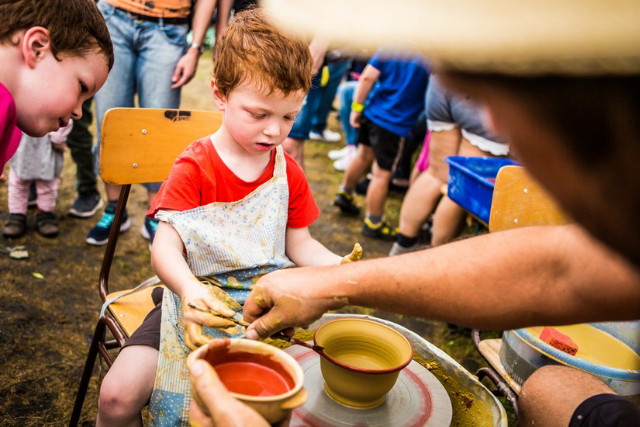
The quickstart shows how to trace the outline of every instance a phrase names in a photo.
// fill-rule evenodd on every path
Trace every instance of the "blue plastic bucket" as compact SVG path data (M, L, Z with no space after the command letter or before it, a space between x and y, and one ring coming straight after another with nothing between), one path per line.
M490 181L495 179L501 167L519 164L515 161L502 158L450 156L445 159L450 166L448 188L448 197L481 220L488 224L490 215L494 186L494 182Z

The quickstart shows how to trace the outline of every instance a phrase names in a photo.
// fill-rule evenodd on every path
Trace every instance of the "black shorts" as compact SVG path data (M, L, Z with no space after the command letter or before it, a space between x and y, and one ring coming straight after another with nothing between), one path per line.
M122 348L133 345L145 345L159 350L160 342L161 318L161 313L162 299L164 290L161 286L152 291L151 295L155 306L148 314L145 318L141 326L133 332Z
M373 151L377 165L384 170L390 171L394 170L401 156L405 142L404 138L377 125L363 116L361 120L359 131L358 142L371 147Z
M634 404L621 396L614 394L600 394L591 397L580 404L574 413L569 423L569 427L633 427L640 426L640 409Z

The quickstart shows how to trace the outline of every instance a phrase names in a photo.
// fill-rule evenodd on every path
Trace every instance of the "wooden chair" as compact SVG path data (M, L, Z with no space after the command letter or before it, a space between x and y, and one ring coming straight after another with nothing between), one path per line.
M107 111L104 118L101 137L100 174L104 182L122 186L100 272L98 291L103 307L94 332L79 387L69 425L77 425L97 355L102 356L109 367L114 363L110 350L120 348L142 322L147 313L153 308L151 293L154 287L159 286L159 282L153 278L145 282L146 287L136 292L124 291L109 293L109 275L127 202L132 184L164 181L177 157L189 143L214 132L222 124L222 114L218 112L135 108L118 108ZM111 302L114 298L125 294L117 301ZM108 339L107 328L110 334Z
M490 213L489 230L493 232L528 226L545 225L558 225L565 224L571 221L567 215L562 212L554 200L531 177L522 166L505 166L500 169L496 178ZM509 375L500 360L499 354L502 343L502 338L480 340L480 331L472 330L472 338L475 346L492 368L481 368L476 374L479 378L488 377L495 383L499 390L511 403L517 415L517 395L519 395L521 386Z

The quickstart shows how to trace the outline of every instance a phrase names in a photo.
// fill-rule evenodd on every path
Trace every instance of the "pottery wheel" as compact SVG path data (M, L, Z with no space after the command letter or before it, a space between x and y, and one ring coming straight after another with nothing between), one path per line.
M452 418L452 408L449 396L438 379L419 363L413 361L400 372L397 382L387 395L385 402L376 408L366 409L355 409L344 406L329 398L323 390L324 381L320 367L320 356L314 351L304 347L294 345L284 350L297 360L304 373L304 386L308 394L307 402L293 411L290 426L312 426L316 427L333 426L427 426L432 427L449 426Z

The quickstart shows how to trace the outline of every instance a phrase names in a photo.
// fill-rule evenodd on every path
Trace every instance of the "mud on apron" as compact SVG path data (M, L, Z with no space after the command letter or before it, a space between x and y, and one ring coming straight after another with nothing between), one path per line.
M290 267L294 264L285 256L285 241L288 212L289 192L286 174L286 163L281 145L276 151L276 159L273 177L244 198L236 202L224 203L216 202L183 212L159 212L156 217L171 224L179 234L186 248L188 264L193 274L206 284L214 295L236 311L236 319L242 319L242 305L250 292L250 288L260 276L277 269ZM153 425L166 426L187 425L189 405L191 398L186 358L190 351L184 344L184 331L180 298L168 289L163 295L160 350L155 383L149 406ZM227 329L203 328L205 333L214 337L234 337L243 332L235 326Z

